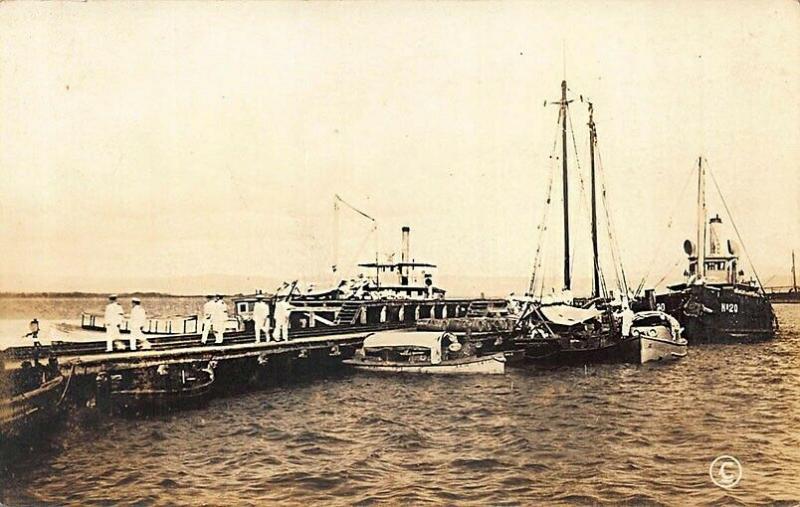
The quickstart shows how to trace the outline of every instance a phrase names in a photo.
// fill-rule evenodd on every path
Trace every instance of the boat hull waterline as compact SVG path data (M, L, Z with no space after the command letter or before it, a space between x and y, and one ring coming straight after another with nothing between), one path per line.
M504 374L506 359L503 354L495 354L490 356L475 357L454 361L443 361L437 364L426 364L414 365L395 362L380 362L363 361L355 359L344 360L343 363L356 370L386 373L446 374Z

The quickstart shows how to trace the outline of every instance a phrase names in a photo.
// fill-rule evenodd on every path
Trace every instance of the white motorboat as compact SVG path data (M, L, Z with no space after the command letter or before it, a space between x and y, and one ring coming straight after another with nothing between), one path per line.
M652 361L673 360L687 356L688 344L686 339L681 336L681 328L679 322L671 316L663 312L657 311L645 311L636 313L633 319L630 333L634 341L634 346L638 342L639 363L644 364Z
M438 331L427 332L388 331L369 335L364 341L363 347L358 350L354 358L342 362L358 370L380 372L438 374L480 373L485 374L504 374L506 359L502 353L484 356L477 356L475 347L464 337L459 337L451 333Z

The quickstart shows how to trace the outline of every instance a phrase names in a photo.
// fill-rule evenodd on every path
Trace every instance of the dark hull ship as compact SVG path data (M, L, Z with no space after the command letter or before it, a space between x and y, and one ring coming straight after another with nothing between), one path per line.
M655 308L671 315L678 320L685 330L685 335L690 342L735 342L771 339L775 336L778 325L771 303L757 277L744 281L744 271L740 270L737 244L728 239L724 252L721 243L722 220L718 215L707 221L705 189L705 169L701 156L698 167L698 227L696 243L689 240L684 242L684 250L688 256L689 266L686 283L669 286L669 293L655 295Z

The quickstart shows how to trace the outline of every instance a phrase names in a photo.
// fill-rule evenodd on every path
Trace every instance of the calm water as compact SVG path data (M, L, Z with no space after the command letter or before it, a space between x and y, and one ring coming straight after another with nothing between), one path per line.
M777 307L782 327L780 339L767 344L694 347L687 358L674 364L649 366L612 365L551 370L513 370L505 376L467 377L387 377L346 375L213 401L207 409L156 419L134 421L117 419L70 428L57 439L57 449L6 478L5 503L181 505L354 504L587 504L620 502L678 505L799 503L800 495L800 305ZM743 464L743 480L730 492L713 485L707 472L712 459L723 454L733 455Z

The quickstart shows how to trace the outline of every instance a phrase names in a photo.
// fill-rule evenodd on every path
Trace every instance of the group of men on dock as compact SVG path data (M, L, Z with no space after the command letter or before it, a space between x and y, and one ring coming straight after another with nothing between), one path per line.
M263 294L257 294L252 314L255 327L255 342L260 344L262 332L266 341L288 341L289 335L289 318L291 307L288 301L284 300L276 301L274 318L275 322L275 328L271 330L270 307Z
M120 338L120 332L123 322L123 308L117 301L118 297L115 293L109 296L109 303L106 307L104 316L104 320L106 331L106 352L113 352L114 342ZM130 350L137 350L137 343L141 343L143 348L146 349L152 348L150 344L144 337L143 333L147 320L146 313L139 298L134 297L130 300L132 305L129 320L130 342Z
M206 296L207 300L203 307L203 315L201 341L202 345L207 342L209 334L213 331L215 338L215 344L219 344L223 343L224 333L227 327L228 315L228 309L223 297L221 294L209 294Z
M289 318L291 307L288 301L277 301L275 305L275 329L271 325L271 310L264 294L258 294L252 312L255 328L255 342L260 344L263 333L265 341L288 341L289 333ZM203 316L201 334L201 343L206 344L210 334L214 334L214 345L222 344L229 320L227 304L221 294L208 294L206 302L203 307ZM113 351L115 341L119 340L124 320L124 312L122 306L117 302L118 296L112 293L105 309L104 319L107 345L106 351ZM135 351L140 342L143 349L150 349L151 345L144 337L144 329L147 323L146 313L139 298L133 297L131 301L132 305L129 320L130 350Z

